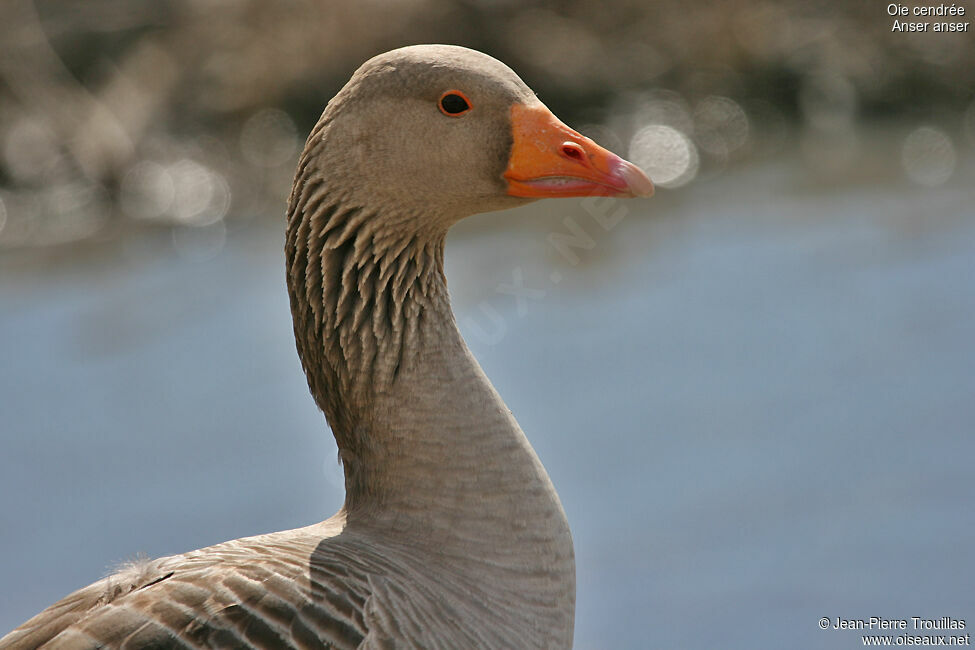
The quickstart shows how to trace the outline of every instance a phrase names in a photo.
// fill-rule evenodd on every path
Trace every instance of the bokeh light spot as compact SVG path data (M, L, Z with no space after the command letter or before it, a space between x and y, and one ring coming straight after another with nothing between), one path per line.
M83 239L92 235L102 228L107 221L109 200L107 193L101 186L83 182L68 182L55 185L42 191L41 200L45 217L38 225L38 229L33 234L34 243L44 245L62 244Z
M173 180L167 168L153 161L139 161L128 170L122 180L119 192L120 207L126 215L138 219L158 219L165 216L173 204L175 193Z
M43 123L32 117L24 117L11 124L4 137L2 154L6 168L13 177L22 182L28 182L40 178L54 166L60 157L60 152L55 134Z
M679 93L667 90L657 90L641 101L634 115L636 124L646 125L650 124L665 125L684 133L691 133L694 127L694 123L686 102Z
M902 163L907 176L916 183L930 187L940 186L949 180L954 172L957 160L955 149L950 137L941 130L928 126L922 126L911 132L904 141L901 154Z
M694 110L695 140L702 150L716 157L724 158L744 146L749 138L749 121L745 112L739 104L730 98L719 96L710 96L700 102Z
M269 108L258 111L247 120L242 129L240 137L240 148L247 161L256 167L276 167L290 162L298 147L297 127L291 117L284 110Z
M222 175L191 159L182 159L168 169L174 183L174 196L173 215L177 221L190 225L203 226L212 224L223 219L230 207L231 195L229 186Z
M640 129L631 139L629 151L630 160L641 167L650 177L656 185L666 188L675 188L687 184L696 176L699 165L699 157L696 147L684 133L669 126L657 124L651 124Z

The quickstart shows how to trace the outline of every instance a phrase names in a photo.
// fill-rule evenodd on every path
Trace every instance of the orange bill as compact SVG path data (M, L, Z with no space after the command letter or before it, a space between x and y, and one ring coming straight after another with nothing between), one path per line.
M586 196L649 197L654 193L653 183L640 168L605 149L562 123L543 104L531 105L515 104L511 110L513 142L507 169L503 176L507 182L509 195L533 198L576 197Z

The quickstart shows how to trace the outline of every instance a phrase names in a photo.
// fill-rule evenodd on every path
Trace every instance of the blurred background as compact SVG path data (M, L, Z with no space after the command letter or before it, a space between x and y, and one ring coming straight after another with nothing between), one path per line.
M325 104L364 59L391 48L419 42L455 43L484 51L510 64L561 119L644 167L660 188L653 200L604 204L564 199L470 219L450 233L446 264L458 321L473 350L528 434L558 488L573 528L578 566L577 647L859 647L858 633L818 629L819 617L975 618L975 476L975 36L971 33L895 33L884 3L636 0L543 2L418 0L366 2L191 0L145 3L128 0L4 0L0 10L0 633L139 552L157 556L324 519L342 504L341 474L332 438L309 396L294 348L283 270L283 215L297 154ZM591 246L565 248L574 226L586 232ZM593 218L608 211L619 218L608 229Z

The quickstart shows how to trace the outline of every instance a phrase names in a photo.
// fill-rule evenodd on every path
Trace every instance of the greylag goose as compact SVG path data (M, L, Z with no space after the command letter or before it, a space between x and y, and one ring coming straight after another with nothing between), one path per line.
M654 186L639 169L562 124L506 65L482 53L454 46L426 45L396 49L365 62L327 106L301 154L287 211L286 270L297 347L311 392L334 432L345 473L346 500L340 512L323 522L299 529L240 539L180 555L138 562L59 601L0 640L1 648L569 648L573 637L575 590L574 552L568 524L556 492L529 442L462 340L450 308L443 268L443 246L448 227L467 215L512 207L540 197L650 196Z

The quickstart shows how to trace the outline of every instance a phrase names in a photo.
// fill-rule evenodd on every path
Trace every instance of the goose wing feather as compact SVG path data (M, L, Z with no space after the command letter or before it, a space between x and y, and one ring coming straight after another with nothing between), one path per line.
M323 648L342 650L358 648L368 633L363 612L370 592L371 569L361 561L351 563L343 543L317 537L319 544L275 534L237 540L180 556L135 562L117 573L65 597L0 640L0 650L111 648Z

